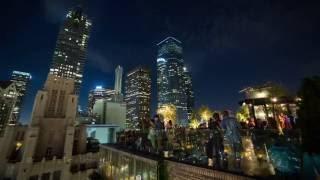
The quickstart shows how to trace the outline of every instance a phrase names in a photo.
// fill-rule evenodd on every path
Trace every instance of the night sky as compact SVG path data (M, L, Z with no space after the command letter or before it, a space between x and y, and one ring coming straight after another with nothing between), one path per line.
M88 14L93 23L91 35L89 42L88 55L80 98L80 105L86 108L88 91L98 85L113 87L114 69L117 64L124 66L125 72L139 65L149 66L153 71L152 77L153 85L152 108L156 108L156 62L157 48L156 44L168 36L173 36L183 42L185 63L192 73L197 107L202 104L208 105L214 109L236 109L242 96L238 91L247 86L259 84L269 81L274 81L282 84L294 92L298 89L301 79L306 76L320 75L320 5L315 1L274 0L146 0L90 0L85 3ZM37 91L42 87L48 72L60 26L68 10L73 7L75 1L50 0L12 0L1 2L0 11L1 26L0 31L1 36L0 49L0 80L10 79L11 70L29 71L33 77L22 115L22 122L29 122L34 97Z

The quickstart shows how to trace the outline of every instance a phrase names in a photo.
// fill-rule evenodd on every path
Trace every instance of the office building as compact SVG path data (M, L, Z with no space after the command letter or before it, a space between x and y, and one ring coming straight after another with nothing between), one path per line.
M15 106L13 110L13 114L12 115L15 122L19 121L21 111L23 104L24 99L27 93L27 89L28 87L32 77L30 73L18 71L13 71L11 77L11 81L15 83L16 89L18 94L17 95L17 100Z
M187 96L185 90L185 85L184 64L182 48L182 43L174 37L169 37L158 43L157 70L157 78L158 100L158 108L159 108L165 105L171 104L175 106L177 111L177 124L183 126L188 126L187 100Z
M191 120L191 115L194 108L194 93L192 84L192 80L191 73L186 69L188 68L184 67L184 90L186 94L186 100L188 119L189 123Z
M140 129L144 127L142 127L143 121L150 118L150 114L151 92L151 78L150 71L145 68L139 67L129 72L126 76L125 87L125 101L127 105L127 114L126 112L127 120L127 128L134 129Z
M71 79L75 80L75 93L79 94L82 81L84 67L87 51L87 47L91 25L91 23L87 16L83 12L82 7L78 7L68 12L64 22L60 30L56 44L56 47L53 55L53 59L52 64L50 68L50 74L53 74L57 76Z
M15 119L13 117L13 112L18 96L15 83L14 83L11 81L0 81L0 137L4 129L7 124L13 124L15 123Z

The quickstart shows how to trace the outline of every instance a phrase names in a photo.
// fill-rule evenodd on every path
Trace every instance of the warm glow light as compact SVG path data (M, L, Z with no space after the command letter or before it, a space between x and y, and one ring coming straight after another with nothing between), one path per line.
M195 129L197 129L199 127L200 123L200 122L195 119L191 121L190 126Z
M21 142L17 142L16 145L16 150L21 149L19 148L23 145L22 144Z
M263 91L255 93L255 98L266 98L268 96L268 92L266 91Z
M168 104L169 105L164 105L160 108L157 111L158 114L163 116L165 124L166 123L170 120L171 120L173 124L175 124L176 118L176 107L174 105Z
M274 97L272 98L271 99L272 102L277 102L279 100L275 97Z
M202 120L208 121L212 116L213 115L212 111L208 110L210 109L206 109L202 111L200 115Z

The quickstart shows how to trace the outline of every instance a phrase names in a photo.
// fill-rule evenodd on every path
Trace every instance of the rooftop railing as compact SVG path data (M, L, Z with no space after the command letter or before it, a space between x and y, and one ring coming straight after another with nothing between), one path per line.
M176 129L143 131L125 131L117 133L117 145L128 150L142 152L161 157L166 158L180 162L197 165L229 172L241 173L252 176L264 177L275 176L288 176L297 177L300 173L301 166L300 137L300 132L297 130L287 130L280 134L274 129L243 129L239 130L239 141L235 140L237 135L222 133L217 135L213 130L207 129L200 129L178 128Z

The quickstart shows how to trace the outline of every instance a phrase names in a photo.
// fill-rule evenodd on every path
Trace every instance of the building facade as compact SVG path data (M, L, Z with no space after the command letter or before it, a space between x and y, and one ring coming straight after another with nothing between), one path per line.
M157 78L158 100L158 109L166 105L171 104L175 106L177 111L177 121L178 125L184 126L188 125L187 99L186 88L186 83L184 69L185 65L184 64L182 48L182 43L178 40L172 37L169 37L158 43L157 70Z
M189 123L191 120L191 115L194 108L195 99L194 98L194 93L193 89L191 73L188 71L186 67L184 67L184 90L186 94L186 98L187 111Z
M125 88L125 101L127 105L127 111L126 115L127 119L127 128L134 129L139 129L143 128L142 123L143 121L150 118L151 88L151 77L149 69L139 67L133 70L126 75Z
M116 94L121 94L122 92L122 83L123 69L119 64L115 70L115 82L114 89Z
M15 118L13 118L13 111L18 97L18 93L16 89L16 84L11 81L0 81L0 137L4 129L7 124L14 124L15 122Z
M103 86L96 86L96 88L92 90L90 90L88 98L88 108L89 114L93 115L92 114L93 107L96 101L102 99L110 101L112 101L112 99L115 93L115 90L111 89L107 89L102 87Z
M17 95L17 99L16 104L13 110L13 119L15 119L15 121L19 121L21 110L23 103L24 98L26 95L28 86L30 82L32 77L30 73L18 71L13 71L11 77L11 81L15 83L16 89L18 94Z
M93 113L96 117L96 124L109 124L116 125L120 127L120 129L124 129L125 128L126 118L126 104L123 102L108 101L108 100L101 99L96 101L94 106L93 109Z
M85 126L75 126L75 121L76 117L78 96L74 94L74 80L49 75L43 89L38 92L35 99L33 108L31 121L28 127L20 127L15 125L7 126L5 130L5 136L0 139L0 144L3 149L4 154L0 155L0 163L3 165L0 172L0 178L19 179L23 180L28 179L84 179L73 176L77 173L84 173L89 168L97 168L89 165L98 161L97 156L93 154L87 154L86 133ZM81 172L76 171L79 164L84 164ZM87 159L84 163L82 159ZM86 156L90 156L89 160Z
M35 100L32 113L32 118L27 133L26 144L23 154L22 163L23 168L21 168L17 177L23 179L27 177L31 177L37 175L32 173L33 167L32 169L33 162L41 161L43 159L49 160L58 159L71 159L72 155L75 127L74 123L76 117L78 96L74 94L74 82L70 79L59 78L51 75L49 75L44 87L43 90L38 91ZM55 172L59 173L63 179L67 177L69 165L63 162L60 166L56 167Z
M87 47L91 25L91 22L83 12L82 8L78 7L68 13L59 33L57 42L53 57L53 61L50 70L50 74L53 74L59 77L69 78L75 80L75 90L76 94L79 94L82 81L84 66L85 61L87 52Z

